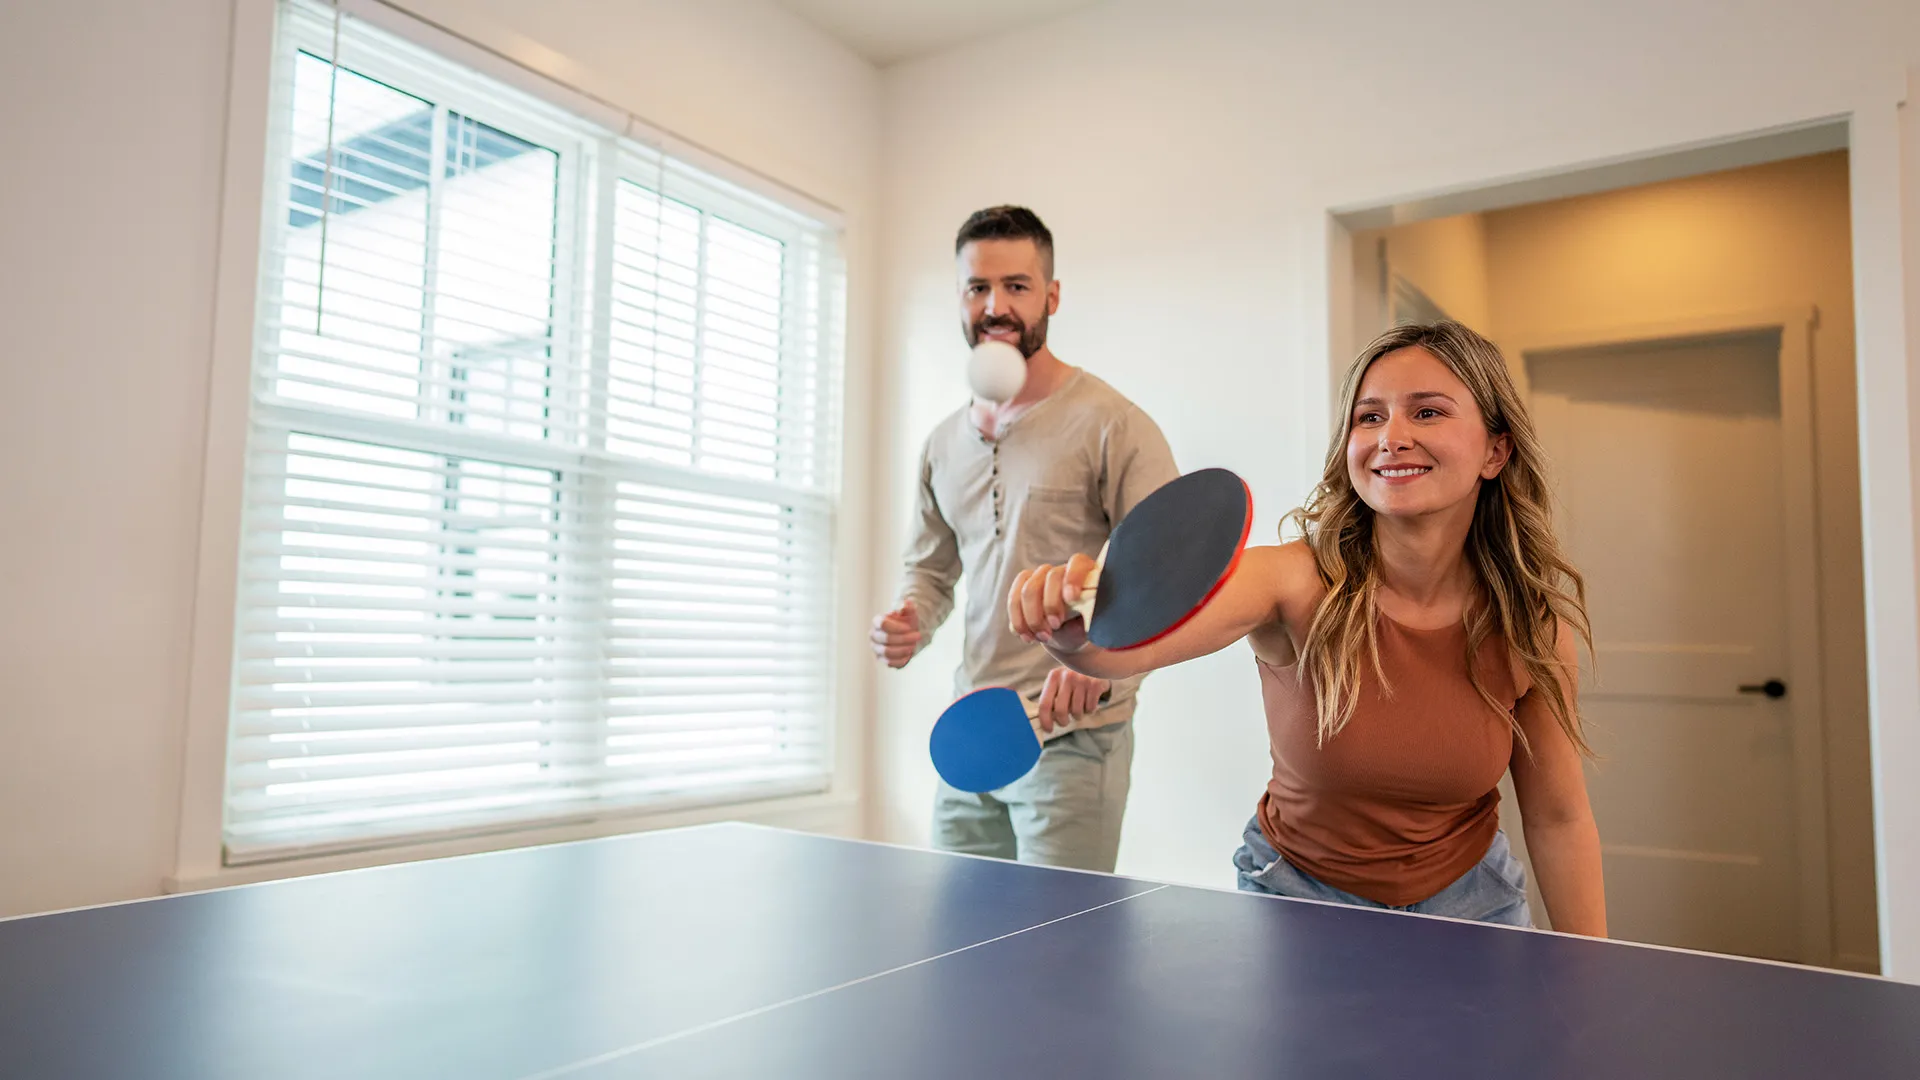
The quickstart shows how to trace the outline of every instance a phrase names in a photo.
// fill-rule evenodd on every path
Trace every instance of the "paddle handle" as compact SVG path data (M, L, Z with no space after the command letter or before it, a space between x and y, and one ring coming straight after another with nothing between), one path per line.
M1071 720L1067 724L1055 726L1051 732L1043 732L1038 724L1038 701L1022 698L1022 703L1035 735L1043 745L1050 740L1066 734L1076 729L1076 722Z
M1103 545L1095 564L1082 587L1080 597L1068 606L1070 611L1080 616L1087 626L1091 626L1097 593L1097 587L1107 554L1107 545ZM1044 744L1052 739L1076 730L1076 723L1072 721L1055 727L1049 732L1043 732L1037 723L1038 701L1021 698L1036 737Z
M1095 564L1082 587L1079 598L1069 606L1069 610L1081 617L1086 627L1090 629L1094 611L1098 585L1108 551L1108 545L1103 545Z

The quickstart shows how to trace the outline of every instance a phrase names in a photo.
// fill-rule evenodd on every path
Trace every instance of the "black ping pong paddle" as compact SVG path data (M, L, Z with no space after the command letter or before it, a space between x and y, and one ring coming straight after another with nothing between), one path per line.
M1105 649L1130 649L1156 641L1179 628L1210 601L1238 566L1253 519L1251 491L1240 477L1228 470L1215 468L1191 472L1161 487L1134 507L1114 530L1074 608L1084 618L1089 641Z

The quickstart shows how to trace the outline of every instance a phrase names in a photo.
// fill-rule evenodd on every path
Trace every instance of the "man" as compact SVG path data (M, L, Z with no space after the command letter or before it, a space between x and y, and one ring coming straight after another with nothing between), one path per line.
M955 680L955 697L988 686L1008 686L1039 705L1043 728L1076 722L1076 730L1048 741L1035 769L1017 782L987 795L962 792L941 783L935 805L934 844L941 849L1112 872L1130 780L1136 679L1110 684L1055 665L1044 651L1011 635L1003 605L1012 580L1021 568L1101 548L1115 525L1143 498L1179 474L1162 433L1147 415L1100 379L1057 358L1047 346L1048 319L1059 309L1060 286L1053 278L1053 239L1048 229L1029 209L1004 206L980 211L964 222L955 240L962 328L969 346L993 339L1014 345L1025 359L1026 377L1017 395L1002 403L976 398L936 426L922 449L914 530L897 608L874 621L871 638L876 655L894 669L908 664L952 611L955 585L964 570L971 575L964 618L965 656Z

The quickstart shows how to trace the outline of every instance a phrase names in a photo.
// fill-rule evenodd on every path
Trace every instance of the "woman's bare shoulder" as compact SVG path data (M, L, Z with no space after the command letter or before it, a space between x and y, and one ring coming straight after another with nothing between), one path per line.
M1274 618L1249 635L1249 642L1258 658L1272 666L1287 666L1295 661L1298 641L1303 640L1323 589L1313 551L1304 541L1296 541L1250 549L1243 558L1252 562L1251 569L1260 576L1273 601Z

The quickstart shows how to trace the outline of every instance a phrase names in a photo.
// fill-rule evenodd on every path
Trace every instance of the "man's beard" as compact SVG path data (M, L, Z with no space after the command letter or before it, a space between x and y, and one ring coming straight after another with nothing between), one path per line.
M994 316L981 319L967 326L967 338L969 346L978 346L988 332L996 330L1015 330L1018 334L1017 346L1023 357L1030 358L1045 346L1049 316L1043 313L1037 323L1031 327L1027 326L1016 316Z

